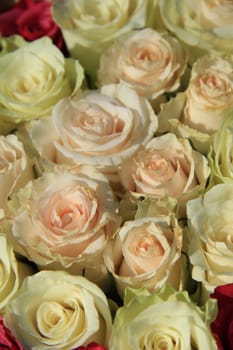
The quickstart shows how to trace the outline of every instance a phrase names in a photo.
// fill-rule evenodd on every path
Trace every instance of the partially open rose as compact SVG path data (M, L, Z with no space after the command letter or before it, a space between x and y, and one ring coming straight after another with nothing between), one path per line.
M147 142L152 138L157 127L157 117L148 101L143 97L141 97L133 90L122 84L113 84L103 86L100 90L88 91L75 97L62 100L53 108L52 118L38 120L26 126L34 146L42 157L55 163L64 163L73 165L82 164L86 164L93 165L107 175L112 179L118 178L118 167L125 158L132 156L139 147Z
M114 237L109 241L105 250L104 259L107 267L115 279L118 291L121 297L124 295L124 291L127 286L136 288L145 287L153 291L157 290L168 281L173 284L175 288L179 288L181 279L181 272L179 260L181 255L182 235L182 231L174 219L174 217L162 216L164 217L146 217L126 222L116 233Z
M118 204L114 199L112 191L106 177L91 167L83 166L71 172L65 169L56 169L52 172L45 173L37 179L30 182L13 196L9 204L8 216L9 224L8 228L16 250L41 267L60 269L71 267L75 274L88 275L90 279L101 280L101 270L105 278L105 270L102 266L102 253L107 241L115 231L120 222L120 218L116 213Z
M165 92L175 91L180 85L181 77L185 71L187 58L185 50L177 39L166 32L160 33L150 28L146 28L138 31L131 31L117 40L113 44L107 51L102 54L98 71L98 83L101 85L121 82L136 90L139 94L153 101Z

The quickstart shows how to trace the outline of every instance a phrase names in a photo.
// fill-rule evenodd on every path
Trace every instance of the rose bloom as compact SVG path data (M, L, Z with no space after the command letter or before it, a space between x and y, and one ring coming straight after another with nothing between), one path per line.
M124 305L117 310L114 320L113 329L109 343L109 349L114 350L120 350L143 349L149 350L160 349L175 349L179 350L194 349L217 350L217 346L210 330L210 323L214 318L217 312L215 300L209 300L202 309L192 302L186 290L179 292L166 285L157 293L149 293L147 289L143 288L138 290L130 289L126 289Z
M187 0L182 1L176 0L160 0L158 4L160 9L162 20L168 30L175 34L190 50L190 58L194 60L205 52L212 50L231 53L233 49L233 5L231 1L225 0L207 0L209 1L197 0L193 1Z
M133 29L145 27L147 22L147 15L150 11L150 1L140 0L110 0L102 3L98 0L89 1L75 0L68 0L64 1L56 0L52 0L52 9L53 17L55 21L61 29L69 51L72 57L78 58L88 74L95 80L96 72L99 65L99 59L102 52L119 36Z
M21 343L25 350L29 350L33 349L42 350L54 349L55 350L70 350L82 345L86 346L93 341L102 344L107 344L112 326L111 315L106 296L101 289L87 279L81 276L73 276L63 271L41 271L28 278L25 279L22 286L15 297L8 305L5 312L4 323Z
M2 350L24 350L22 346L19 342L12 334L8 328L4 325L3 319L4 318L0 317L0 343Z
M17 261L13 248L6 236L2 232L0 235L0 272L1 270L0 279L0 315L4 313L4 309L10 300L15 294L20 286L24 278L28 275L34 272L33 268L28 264ZM0 337L1 340L1 334Z
M96 91L87 91L72 99L70 98L62 100L53 108L52 117L47 119L39 120L26 126L34 147L36 148L41 157L58 164L63 163L74 165L81 164L86 164L93 165L108 176L112 181L118 181L118 168L124 158L132 156L139 147L147 142L152 138L157 127L157 117L148 101L144 98L138 95L134 90L130 89L123 84L113 84L101 87L101 89Z
M15 191L17 187L23 185L29 180L33 178L32 174L32 170L29 162L26 155L23 145L16 136L12 134L13 135L0 136L0 185L1 189L0 196L0 208L5 208L8 198L11 194L14 189Z
M128 192L135 197L144 196L148 197L161 198L167 195L177 198L180 207L184 207L187 200L198 195L200 189L204 188L210 172L206 158L200 153L194 150L187 139L178 139L175 134L167 133L167 134L155 137L145 145L145 147L138 150L133 157L126 159L121 166L120 173L121 183Z
M42 176L30 182L13 196L9 204L6 218L7 226L16 250L42 268L63 269L71 267L70 272L77 274L82 274L100 283L106 276L106 270L103 266L102 259L102 253L107 241L119 226L120 218L117 214L118 202L114 199L112 191L106 177L91 166L81 166L80 168L69 171L63 168L43 173Z
M141 95L151 100L154 100L165 92L175 91L180 85L180 80L186 68L187 55L184 49L178 40L166 32L160 33L150 28L145 28L140 30L132 31L122 36L117 40L101 55L100 64L98 71L98 83L101 85L122 82L134 89Z
M139 218L131 221L125 222L123 226L117 231L113 238L109 241L104 254L104 260L107 267L110 272L114 277L119 295L122 297L127 286L135 288L145 287L152 291L159 290L168 280L175 288L179 288L181 280L181 267L180 263L182 240L182 231L176 222L174 218L167 216L161 217L151 217Z
M37 118L43 117L49 115L54 104L66 96L69 96L78 91L83 81L84 75L83 69L77 61L71 58L65 59L60 50L54 45L47 36L29 43L25 41L24 45L10 52L0 55L0 78L1 82L0 91L0 117L1 123L0 130L2 134L7 133L21 123Z
M215 184L222 183L227 183L232 182L233 178L233 165L232 161L233 147L232 131L233 125L233 111L230 111L230 113L226 113L225 120L218 132L214 135L213 142L208 155L209 163L211 168L210 185L211 187Z
M232 210L233 206L233 183L215 185L202 196L187 202L187 207L188 227L190 234L190 240L188 253L192 266L192 278L197 281L202 282L203 290L203 295L213 292L215 287L223 284L232 283L233 279L233 268L232 264L233 258L233 248L232 244L233 232L232 228L233 224Z
M94 342L90 343L87 347L82 346L77 348L76 350L107 350L107 348Z
M211 295L211 297L217 299L218 303L218 313L216 319L212 322L211 326L212 332L216 339L218 346L218 350L229 350L233 348L233 317L232 319L233 311L233 283L228 284L216 287L214 291Z
M53 20L51 14L51 2L47 0L41 1L40 2L33 0L19 0L16 4L0 15L0 32L2 36L7 36L11 35L18 34L25 38L26 40L31 41L35 40L41 37L46 36L50 37L53 41L55 45L59 47L60 49L64 49L64 41L61 32L59 28Z

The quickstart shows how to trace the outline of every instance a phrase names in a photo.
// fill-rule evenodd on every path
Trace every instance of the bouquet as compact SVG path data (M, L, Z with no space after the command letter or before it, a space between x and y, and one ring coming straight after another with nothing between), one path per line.
M91 1L73 0L14 0L0 4L0 273L0 348L23 350L100 350L173 349L233 350L233 106L233 5L230 1L146 0Z

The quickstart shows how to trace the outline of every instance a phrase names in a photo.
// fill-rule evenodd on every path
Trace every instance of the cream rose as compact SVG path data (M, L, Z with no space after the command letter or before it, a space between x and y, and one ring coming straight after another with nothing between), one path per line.
M210 172L207 160L202 154L194 150L187 139L178 139L175 134L167 133L167 134L153 138L131 158L127 158L122 164L120 171L121 182L127 192L129 192L135 197L144 196L148 197L161 198L167 195L177 198L180 207L184 207L187 199L197 196L199 190L204 188Z
M56 163L65 163L73 165L82 164L86 164L93 165L114 180L114 177L118 179L117 172L122 160L133 155L139 147L149 141L153 136L157 128L157 117L148 101L145 98L138 96L136 92L122 84L113 84L104 86L100 90L94 91L88 91L82 95L72 99L66 99L59 102L53 109L52 118L45 119L34 122L27 126L28 131L34 146L38 151L41 157Z
M132 31L121 37L116 41L102 54L98 71L98 83L101 85L121 82L136 90L138 94L143 96L153 101L165 92L169 92L177 90L180 85L181 76L185 73L187 57L185 50L177 39L166 32L160 33L150 28L146 28L141 30Z
M25 44L9 53L6 53L0 56L0 77L1 81L0 92L0 117L1 123L0 130L2 134L7 133L16 127L20 124L36 118L43 117L50 114L53 105L65 96L69 96L78 91L83 81L84 77L83 69L77 60L71 58L65 59L60 50L55 46L49 38L45 37L29 43L25 42Z
M52 5L53 18L61 29L71 56L78 58L88 74L95 77L99 62L99 58L101 54L116 38L132 29L145 27L147 20L147 6L150 6L149 2L144 0L110 0L103 2L96 0L92 1L72 0L61 1L53 0Z
M141 218L126 222L116 233L113 238L109 241L104 254L104 260L107 267L115 279L118 292L122 298L127 285L134 288L145 287L152 291L158 290L168 281L173 284L175 288L179 288L181 281L181 267L180 263L182 240L182 231L176 222L175 218L171 216L163 216L159 217L149 217Z
M188 226L190 233L189 255L191 263L193 267L192 274L193 279L202 283L204 289L209 293L213 291L216 286L233 282L233 268L232 264L233 258L233 247L232 243L233 237L233 220L232 216L233 204L233 183L228 184L220 184L213 187L201 197L195 199L187 202L187 206Z
M81 276L72 276L67 273L59 271L43 271L25 279L23 284L15 297L8 305L5 313L4 322L23 346L25 350L37 349L38 350L46 350L50 349L59 350L69 350L90 343L92 340L102 344L107 344L112 326L111 316L107 300L102 290L93 283Z
M190 50L190 59L194 61L198 57L211 50L214 50L231 53L233 49L233 6L230 0L209 0L205 1L201 0L194 1L186 0L182 1L176 0L160 0L158 2L162 19L167 29L177 36Z
M0 195L0 208L5 208L8 198L14 189L15 191L17 186L21 186L33 177L31 168L25 152L24 148L22 144L16 136L12 134L13 135L0 136L0 186L1 190Z
M14 253L13 248L6 236L2 232L0 235L0 314L4 314L4 309L9 302L15 294L19 288L24 278L34 272L34 269L28 264L17 261L16 257Z
M62 168L55 169L51 172L46 172L39 178L30 182L13 196L9 204L6 218L13 243L16 250L41 268L62 269L69 268L72 273L85 275L98 281L104 280L106 276L102 261L102 253L107 241L119 226L120 218L117 214L118 203L114 199L112 191L106 177L90 166L82 166L72 172Z
M186 291L179 292L166 285L157 293L149 293L147 289L133 290L135 289L127 289L123 306L118 309L114 319L113 328L109 344L109 350L124 350L141 349L152 350L156 349L183 350L199 349L212 350L217 350L218 348L214 338L211 333L210 324L216 316L217 312L217 305L215 300L211 299L201 308L194 304Z

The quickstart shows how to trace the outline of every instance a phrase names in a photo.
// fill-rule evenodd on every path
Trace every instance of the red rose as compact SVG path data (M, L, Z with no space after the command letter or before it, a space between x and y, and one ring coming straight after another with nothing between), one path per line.
M18 34L28 41L32 41L44 36L47 36L51 38L56 46L60 48L65 50L65 46L63 37L59 28L53 20L51 13L51 3L45 0L38 2L35 0L21 0L18 2L8 10L0 15L0 32L2 36L9 36L14 34Z
M6 328L3 322L3 318L1 316L0 318L0 349L11 350L23 350L23 348L21 344L17 341L8 328Z
M216 339L219 350L233 350L233 283L225 285L218 286L215 290L211 295L212 298L216 298L218 302L218 314L215 320L211 325L212 332Z
M98 343L93 342L91 343L86 347L82 346L77 348L76 350L107 350L107 348L103 346L96 344Z

